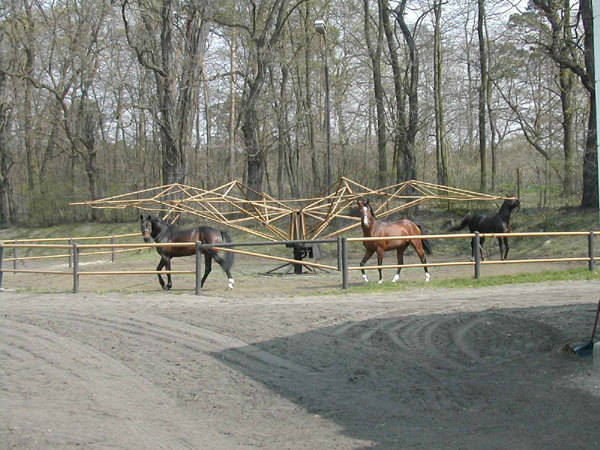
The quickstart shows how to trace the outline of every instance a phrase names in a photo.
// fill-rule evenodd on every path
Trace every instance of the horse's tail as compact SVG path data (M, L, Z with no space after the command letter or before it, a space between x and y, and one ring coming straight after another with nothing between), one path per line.
M450 228L449 231L458 231L466 227L469 223L471 219L469 216L464 218L460 225Z
M225 270L231 270L232 265L233 266L235 254L233 252L225 251L224 252L225 254L223 259L225 260L223 268ZM230 236L226 231L222 230L220 230L221 236L223 241L228 243L232 242L232 240ZM232 247L227 247L230 248Z
M426 239L421 239L421 242L425 253L429 255L432 254L432 248L430 240ZM417 225L422 235L427 234L427 232L424 226L417 224L419 225Z

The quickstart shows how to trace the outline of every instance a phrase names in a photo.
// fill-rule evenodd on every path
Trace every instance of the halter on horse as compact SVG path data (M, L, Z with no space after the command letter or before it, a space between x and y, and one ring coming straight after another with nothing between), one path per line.
M180 230L177 226L169 224L157 217L150 215L146 217L140 214L142 236L145 242L169 243L184 242L189 242L193 245L180 247L156 247L161 259L156 269L158 272L165 266L167 271L171 270L170 258L194 255L196 251L195 242L199 241L205 244L215 244L232 241L227 232L218 230L208 226L201 226L197 228L186 230ZM228 287L233 288L234 280L230 272L234 259L234 253L226 252L224 258L218 255L219 250L214 248L202 248L201 252L205 254L205 271L201 283L202 287L212 268L212 258L220 265L228 277ZM172 286L171 276L168 272L166 286L160 274L157 274L162 289L169 290Z
M499 210L495 215L485 215L477 213L472 216L468 216L464 218L460 225L451 228L450 231L458 231L468 226L471 233L477 231L481 233L510 233L510 217L513 210L520 208L521 204L519 199L513 198L511 199L506 199ZM507 237L498 237L501 260L506 260L509 249L508 241ZM480 237L480 248L482 259L484 254L483 247L486 238ZM474 251L475 239L473 238L471 242L472 254L472 258L474 258Z
M407 219L403 219L393 222L378 221L368 200L363 202L359 200L358 204L360 212L362 230L365 237L417 236L425 233L423 227ZM403 256L405 250L409 244L414 248L420 259L422 264L426 264L426 259L424 251L428 254L431 254L431 247L428 239L381 239L383 240L363 241L366 250L365 254L360 264L362 268L373 254L377 252L378 266L382 265L383 257L385 251L396 250L398 265L404 264ZM398 268L393 280L394 283L398 281L400 277L401 268ZM426 281L430 281L430 275L427 266L424 267ZM379 268L379 283L383 283L382 273L382 269ZM361 269L363 279L368 282L364 269Z

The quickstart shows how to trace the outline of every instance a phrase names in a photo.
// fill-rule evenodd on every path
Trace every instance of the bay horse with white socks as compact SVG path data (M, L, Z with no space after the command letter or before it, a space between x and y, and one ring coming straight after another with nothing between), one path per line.
M199 241L205 244L216 244L226 242L231 242L231 238L226 231L221 231L208 226L203 226L186 230L180 230L177 226L168 223L157 217L150 215L146 217L140 214L142 236L146 243L153 241L157 243L170 243L189 242L191 246L173 247L155 247L161 258L156 270L160 271L164 266L167 271L171 270L170 258L195 255L196 249L195 242ZM212 268L212 262L213 258L222 268L228 277L228 288L233 289L234 280L230 272L234 259L234 252L225 252L224 258L218 255L219 250L215 248L202 248L201 252L205 254L205 271L201 283L202 287ZM168 272L166 286L160 274L157 274L161 287L165 290L169 290L172 286L171 276Z
M425 233L424 228L407 219L402 219L394 222L378 221L375 216L373 209L370 205L368 200L363 202L359 200L358 203L360 213L362 230L365 237L417 236ZM420 259L422 264L426 264L426 260L425 253L431 254L431 247L430 242L426 239L381 239L383 240L364 241L363 244L367 250L360 264L362 268L373 254L377 252L378 265L381 267L385 251L396 250L398 265L404 264L403 256L406 249L409 244L414 248ZM398 268L396 273L392 281L395 283L400 279L401 268ZM425 276L426 283L430 280L430 276L427 266L424 266ZM382 269L378 269L379 275L379 283L383 283L382 273ZM364 269L361 269L363 279L368 282Z

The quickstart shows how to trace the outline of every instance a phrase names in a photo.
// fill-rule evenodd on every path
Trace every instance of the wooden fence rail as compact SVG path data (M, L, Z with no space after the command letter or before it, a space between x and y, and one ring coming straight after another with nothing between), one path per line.
M58 254L31 256L18 256L17 249L22 248L53 249L67 249L71 250L73 243L82 241L99 240L111 240L111 244L115 244L117 239L132 237L138 237L139 233L124 234L105 236L90 236L62 238L43 238L21 239L7 239L3 241L5 247L13 249L13 258L4 258L4 262L13 262L13 268L17 270L19 261L27 261L47 259L60 259L67 258L69 267L72 267L72 252L65 254ZM109 251L80 253L79 257L86 256L111 255L111 262L114 262L117 253L129 252L141 249L133 247L117 251L115 246ZM45 242L60 242L65 240L69 244L41 244ZM39 244L39 246L33 246L29 244Z
M27 240L6 240L0 244L0 289L1 291L4 272L67 275L73 275L73 292L78 292L80 275L135 275L158 274L196 274L196 294L200 295L200 272L201 260L199 256L202 248L217 248L222 251L231 252L243 255L327 270L341 271L342 275L342 289L348 289L348 272L359 270L429 267L474 266L474 279L480 278L480 267L484 265L505 264L523 264L557 262L588 262L588 270L594 270L595 263L599 258L594 257L594 236L600 235L600 231L574 232L473 233L384 237L360 237L352 238L340 237L333 239L253 242L239 243L204 244L200 242L192 243L153 243L143 244L115 243L115 237L137 236L138 234L103 237L112 240L109 244L84 244L73 242L72 238L58 238ZM350 266L348 262L348 243L384 240L431 239L467 239L475 239L475 250L474 261L457 261L421 264ZM196 270L161 271L151 270L125 271L79 271L79 258L84 255L105 254L113 254L120 252L160 247L196 247ZM557 237L562 236L587 237L588 253L586 257L543 258L495 261L482 261L479 244L481 238L505 237ZM322 243L337 243L337 266L309 262L235 249L231 247L274 245L316 245ZM15 258L4 258L4 248L70 249L68 254L27 257L18 260L55 258L69 256L69 262L73 261L72 271L18 269L15 265L12 269L4 268L3 263L10 261L15 262ZM85 252L81 250L103 248L111 250L101 252ZM38 242L55 242L67 240L71 244L46 244ZM77 238L83 240L101 239L101 237Z

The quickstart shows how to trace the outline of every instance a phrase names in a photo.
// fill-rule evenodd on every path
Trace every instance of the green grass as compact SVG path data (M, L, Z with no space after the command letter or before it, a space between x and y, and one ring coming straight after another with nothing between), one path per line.
M545 271L537 273L533 273L509 275L489 276L483 277L478 280L471 278L456 278L441 280L435 280L428 283L421 281L402 281L398 283L386 282L379 284L375 282L361 284L356 286L351 286L346 290L339 290L323 292L322 295L341 294L361 294L384 293L402 291L407 291L411 289L423 287L446 288L462 289L467 288L475 288L495 286L506 284L515 284L557 281L594 280L600 280L600 272L581 268L558 271Z

